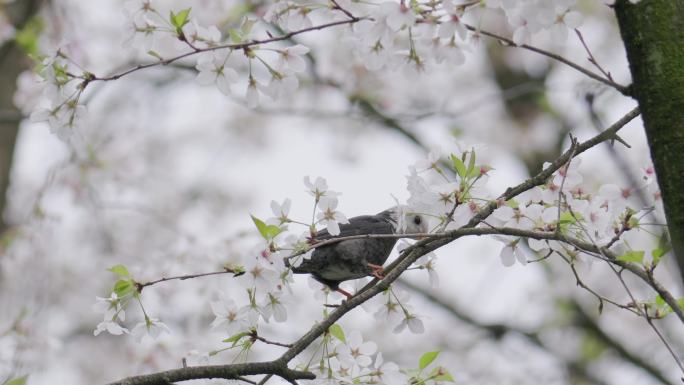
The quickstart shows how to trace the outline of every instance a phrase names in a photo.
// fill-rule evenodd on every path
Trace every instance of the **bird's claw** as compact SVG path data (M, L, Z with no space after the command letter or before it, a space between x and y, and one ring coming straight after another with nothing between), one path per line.
M384 270L383 266L370 263L366 264L372 269L371 274L374 277L380 280L384 278Z

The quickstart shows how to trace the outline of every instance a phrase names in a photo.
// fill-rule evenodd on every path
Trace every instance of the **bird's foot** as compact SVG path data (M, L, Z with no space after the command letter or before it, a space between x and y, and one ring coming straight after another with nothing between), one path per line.
M383 279L384 277L384 270L383 266L370 263L366 264L372 269L371 274L374 277L378 279Z
M346 291L340 288L337 288L336 291L342 294L346 297L347 300L351 299L353 296L353 295Z

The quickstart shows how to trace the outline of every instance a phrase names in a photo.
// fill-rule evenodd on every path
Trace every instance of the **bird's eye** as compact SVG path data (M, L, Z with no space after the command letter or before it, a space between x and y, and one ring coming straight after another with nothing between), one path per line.
M415 225L420 225L421 223L421 217L419 216L415 216L413 221Z

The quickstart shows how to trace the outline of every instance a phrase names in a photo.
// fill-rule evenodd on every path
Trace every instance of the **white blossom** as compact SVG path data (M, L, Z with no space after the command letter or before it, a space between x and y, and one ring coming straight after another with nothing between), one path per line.
M377 351L377 345L371 341L363 342L363 341L360 331L355 330L346 335L346 343L338 348L340 362L350 365L357 365L361 367L368 367L372 362L371 356Z
M105 331L113 335L120 335L129 333L128 329L124 328L115 321L116 320L105 320L99 323L94 331L94 335L97 336L102 332Z
M513 266L516 260L523 265L527 265L527 259L524 253L519 247L520 238L507 237L501 236L495 236L494 238L504 243L504 246L501 251L499 256L503 265L507 267Z
M267 323L272 315L276 322L285 322L287 319L287 309L284 302L283 295L281 291L274 291L268 293L262 304L259 309L262 316Z
M331 235L340 235L340 229L339 224L347 224L349 221L344 214L336 210L338 203L338 201L336 197L325 196L320 199L318 207L320 211L317 215L318 222L322 223L327 227L328 231Z
M131 335L139 342L147 336L154 340L162 333L170 333L170 330L166 324L155 318L145 317L145 321L139 323L135 326L131 332Z
M277 68L279 71L290 72L288 71L297 72L303 72L306 68L306 61L302 56L306 55L309 51L309 48L300 44L276 50L279 54Z
M196 78L197 82L202 85L208 85L215 84L222 93L226 95L230 95L230 86L238 80L238 74L234 69L226 65L228 59L232 51L226 50L217 50L199 56L196 67L199 72Z
M212 328L225 327L227 333L231 335L248 328L252 324L248 317L249 308L245 307L238 307L233 300L224 295L221 295L219 301L212 301L210 304L215 317L211 325Z
M399 333L403 331L407 327L412 333L417 334L421 334L425 331L422 321L414 314L404 311L404 318L399 325L396 326L393 331L395 333Z

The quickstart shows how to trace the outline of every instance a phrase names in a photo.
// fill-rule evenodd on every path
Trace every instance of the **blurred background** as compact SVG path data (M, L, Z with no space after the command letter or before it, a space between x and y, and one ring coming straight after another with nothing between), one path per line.
M244 263L256 257L260 242L249 215L271 217L270 200L293 199L291 218L310 218L312 202L302 181L304 176L325 176L331 189L341 192L339 209L349 217L379 212L407 198L407 168L437 148L446 154L477 147L478 161L493 166L487 186L493 197L539 170L569 145L569 133L584 140L618 119L636 105L633 101L563 65L527 51L507 47L484 37L467 51L464 65L437 64L426 74L408 75L401 71L368 72L345 41L346 27L301 35L291 40L312 48L297 92L275 103L265 99L255 110L244 106L245 69L232 97L195 83L194 59L137 72L117 81L96 84L85 94L88 112L83 124L68 143L58 139L45 123L33 123L27 118L38 102L42 87L27 53L52 54L58 47L83 68L103 76L150 59L124 43L129 28L121 1L5 0L0 17L0 234L0 382L29 373L28 384L61 383L92 384L179 366L182 358L221 348L224 334L208 327L214 317L208 304L222 292L239 297L243 288L227 275L168 282L144 290L145 310L168 325L173 333L139 343L127 336L92 335L102 316L91 310L96 296L107 297L115 277L105 269L121 262L141 281L174 275L215 271L227 262ZM578 287L569 267L559 258L505 268L499 260L500 242L484 237L456 241L436 252L440 286L432 289L424 270L407 271L398 286L407 293L426 327L425 334L397 334L360 308L341 320L345 330L356 330L377 343L385 358L407 367L415 366L420 352L442 350L439 363L449 369L459 384L676 384L681 374L665 348L642 318L607 305L599 315L597 299ZM650 161L640 120L635 118L620 134L633 148L603 144L582 155L580 170L589 191L609 182L638 191ZM585 16L580 30L598 61L622 85L630 82L626 58L611 9L600 1L580 0L576 8ZM305 276L296 276L287 322L266 324L263 335L289 343L320 319L323 310ZM223 32L237 25L245 14L263 15L267 5L248 0L164 1L165 10L192 6L192 15L203 25L217 25ZM581 279L594 290L623 304L630 299L609 267L591 262L580 267ZM532 42L590 68L581 42L572 33L566 44L556 45L542 32ZM684 340L681 324L672 317L656 322L681 357ZM681 281L671 260L665 260L658 277L681 298ZM510 37L504 17L493 10L484 22L489 29ZM632 231L630 242L652 244L662 229L655 225L652 232ZM281 348L256 347L249 359L273 358ZM651 301L654 295L636 280L627 280L638 297ZM234 354L229 352L210 357L212 363L232 362ZM131 326L141 319L139 310L132 305L127 314ZM37 37L33 45L15 43L22 33ZM661 212L654 213L653 223L663 223Z

